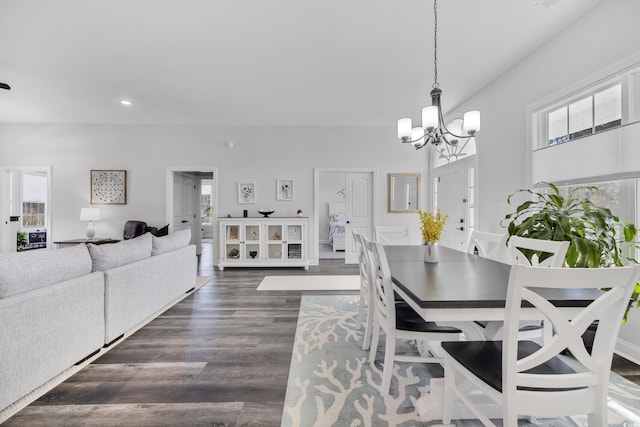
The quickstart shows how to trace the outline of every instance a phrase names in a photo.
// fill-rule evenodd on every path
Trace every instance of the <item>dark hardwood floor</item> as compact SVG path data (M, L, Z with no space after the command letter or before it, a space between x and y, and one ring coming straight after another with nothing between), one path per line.
M291 354L302 292L259 292L255 289L265 275L338 274L358 274L356 265L345 266L342 260L324 260L306 272L301 269L225 269L222 273L214 270L205 251L199 269L199 275L213 275L213 280L151 322L63 383L5 422L2 426L65 426L262 426L280 426ZM622 374L640 384L638 366L617 359Z

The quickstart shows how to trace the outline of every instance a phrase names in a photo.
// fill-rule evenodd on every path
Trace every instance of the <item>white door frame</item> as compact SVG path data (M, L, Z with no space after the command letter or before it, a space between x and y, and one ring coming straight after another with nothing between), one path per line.
M463 214L462 216L465 220L464 226L467 240L470 234L469 225L470 221L468 217L469 205L467 203L470 199L468 192L468 173L469 168L474 168L474 196L473 198L475 206L474 212L475 217L473 222L477 227L478 221L477 215L479 210L478 207L478 167L477 154L468 158L462 159L452 163L431 169L429 176L429 192L430 204L431 208L434 200L433 187L433 182L434 178L443 174L443 172L449 172L454 169L459 170L467 179L464 184L464 190L462 193L467 201L463 207ZM449 223L450 226L455 227L461 225L456 223ZM449 218L448 221L458 221L458 218ZM462 249L466 251L466 243Z
M367 172L372 174L372 193L371 204L372 220L373 224L377 224L378 214L378 172L376 168L364 168L334 167L328 168L314 167L314 185L313 202L314 208L313 227L313 245L310 246L310 265L319 265L319 194L320 172L342 172L346 173L353 172Z
M209 172L213 174L213 185L212 190L214 194L214 200L212 200L214 211L217 209L218 203L218 185L219 179L217 166L188 166L184 167L166 167L165 190L165 221L169 226L169 232L173 232L173 217L174 213L173 204L174 190L173 192L174 182L174 174L181 172ZM213 218L215 227L217 222L215 218ZM214 262L216 252L214 249Z
M0 166L0 173L4 174L4 173L12 171L20 171L21 175L25 172L45 172L47 179L47 190L46 215L47 245L47 249L51 249L53 246L53 232L52 209L53 192L52 191L52 166L33 167L5 166ZM4 195L5 191L0 191L0 213L4 213L6 208L8 214L8 194ZM6 219L3 214L1 220L4 221L8 220L8 216ZM20 199L22 199L22 188L20 188ZM2 236L3 232L0 232L0 236Z

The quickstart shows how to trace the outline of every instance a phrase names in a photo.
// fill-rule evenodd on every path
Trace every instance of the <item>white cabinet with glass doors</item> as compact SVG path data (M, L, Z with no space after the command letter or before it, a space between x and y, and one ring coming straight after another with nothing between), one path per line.
M219 220L220 251L219 270L223 270L226 267L269 267L280 266L309 268L309 261L307 251L307 240L308 218L224 218Z

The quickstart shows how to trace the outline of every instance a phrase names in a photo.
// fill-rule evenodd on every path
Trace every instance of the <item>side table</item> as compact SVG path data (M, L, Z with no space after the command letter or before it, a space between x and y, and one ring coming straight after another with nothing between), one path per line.
M113 239L109 238L93 238L91 239L81 238L79 239L75 239L59 241L54 241L55 248L62 248L79 244L83 244L92 243L97 245L115 243L119 242L120 240Z

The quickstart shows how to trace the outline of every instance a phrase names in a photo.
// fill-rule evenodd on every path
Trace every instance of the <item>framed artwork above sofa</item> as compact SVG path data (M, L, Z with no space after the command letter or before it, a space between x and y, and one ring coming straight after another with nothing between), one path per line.
M91 204L126 204L126 170L91 170L90 184L91 186L91 192L90 196Z

